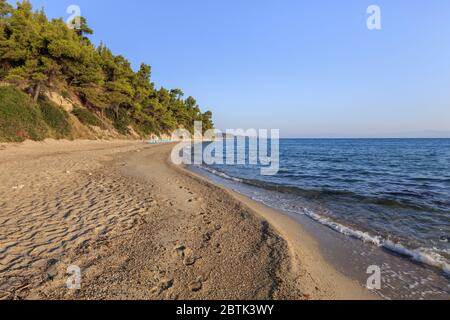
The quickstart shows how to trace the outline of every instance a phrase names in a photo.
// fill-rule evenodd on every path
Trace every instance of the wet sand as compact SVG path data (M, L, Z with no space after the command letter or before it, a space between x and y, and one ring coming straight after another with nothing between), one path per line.
M297 299L373 299L374 295L334 269L320 255L317 242L307 234L297 222L287 216L228 190L210 183L206 179L170 163L169 158L172 145L149 146L141 142L119 141L47 141L43 143L28 142L18 145L0 145L0 299ZM68 266L79 266L82 273L81 290L69 290L66 285Z

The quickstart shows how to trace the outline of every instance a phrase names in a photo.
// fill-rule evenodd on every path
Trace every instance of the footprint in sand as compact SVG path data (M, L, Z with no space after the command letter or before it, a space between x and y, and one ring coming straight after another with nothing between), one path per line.
M59 261L55 259L50 259L46 261L44 267L43 266L44 271L42 275L42 280L44 281L48 281L52 280L57 276L58 272L58 265Z
M194 265L197 259L196 258L192 250L182 245L179 245L174 248L174 249L177 254L177 256L183 260L183 264L186 266L190 266Z
M203 286L202 279L202 277L198 277L197 280L191 282L189 285L190 290L194 292L197 292L201 290Z
M211 225L212 222L211 221L207 216L203 216L203 223L207 225Z
M186 201L189 203L195 203L200 202L204 199L200 197L198 198L191 198Z
M162 279L156 286L151 289L151 293L154 294L159 295L163 292L169 289L173 286L174 282L175 281L171 278L166 278L168 279Z
M204 246L208 244L212 239L214 235L215 234L219 231L221 230L222 226L219 224L214 224L214 226L212 226L208 227L208 231L205 233L204 233L202 237L203 243ZM208 220L204 220L207 225L211 225L212 223L212 222Z
M197 259L193 256L188 256L184 258L183 263L186 266L191 266L195 264L196 260Z
M206 243L210 241L211 239L212 234L210 232L206 232L208 233L205 233L202 237L204 243Z
M186 249L186 247L182 245L177 245L176 247L175 245L174 251L176 252L177 256L183 258L184 256L184 252Z

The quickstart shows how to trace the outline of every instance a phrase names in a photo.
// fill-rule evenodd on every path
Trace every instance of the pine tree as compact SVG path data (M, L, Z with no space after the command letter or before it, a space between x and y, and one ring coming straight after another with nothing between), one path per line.
M202 114L196 100L192 96L184 100L184 92L178 88L170 90L163 88L157 90L151 80L151 66L143 63L137 72L134 72L129 61L121 55L114 55L103 43L96 47L87 38L93 33L84 17L79 17L80 24L75 29L69 28L62 19L48 20L43 10L33 12L30 2L23 0L14 8L4 0L0 0L0 80L9 82L18 86L30 94L36 101L45 90L59 90L59 88L68 88L79 97L86 107L103 115L113 115L113 120L121 128L129 123L142 126L142 130L146 133L152 132L163 133L182 127L192 129L194 121L204 121L204 128L212 128L212 115L209 111Z

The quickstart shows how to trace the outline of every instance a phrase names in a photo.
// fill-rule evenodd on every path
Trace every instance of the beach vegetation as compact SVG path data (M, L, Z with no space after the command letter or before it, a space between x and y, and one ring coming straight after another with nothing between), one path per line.
M45 98L42 98L39 102L39 106L41 113L42 117L44 121L54 134L54 138L71 138L71 126L69 120L69 114L63 109L59 107L52 102Z
M178 128L192 129L194 121L203 121L205 130L213 127L211 111L202 112L196 100L192 97L185 98L183 90L159 88L151 81L151 66L143 62L136 72L124 56L115 54L104 44L94 45L88 37L94 33L85 17L78 17L80 22L78 29L66 24L62 19L48 19L44 10L34 10L29 1L20 1L14 8L4 0L0 0L0 83L14 86L29 96L33 102L39 104L48 91L57 92L63 97L74 97L82 104L82 108L74 108L74 115L82 122L89 125L100 126L104 122L110 121L115 129L122 134L128 134L130 125L137 132L144 135L169 133ZM64 111L58 113L44 101L44 113L50 127L63 135L69 135L69 130L63 125ZM17 99L24 99L22 95Z
M104 129L105 127L101 120L92 112L87 109L75 106L72 112L82 124L83 124L91 126L96 126L101 128Z
M27 95L18 89L10 86L2 86L0 89L0 140L7 142L21 142L27 139L38 140L42 140L46 137L47 131L47 126L42 117L41 112L37 104Z

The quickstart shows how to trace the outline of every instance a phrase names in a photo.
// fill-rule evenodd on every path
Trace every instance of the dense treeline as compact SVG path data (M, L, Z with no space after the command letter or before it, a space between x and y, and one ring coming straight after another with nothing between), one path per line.
M144 134L156 133L160 134L169 132L179 127L192 128L194 121L203 121L205 130L213 127L211 112L202 113L195 99L191 97L185 99L182 91L178 89L170 90L163 88L157 89L151 81L151 67L144 63L136 73L128 62L122 55L115 55L104 45L94 46L87 37L94 32L88 27L86 19L80 17L78 28L69 28L62 19L49 20L43 10L34 11L29 1L18 2L15 9L4 0L0 0L0 80L17 86L29 94L37 102L46 90L57 91L63 95L69 92L76 94L85 107L102 117L111 119L117 129L126 133L128 126L135 126Z

